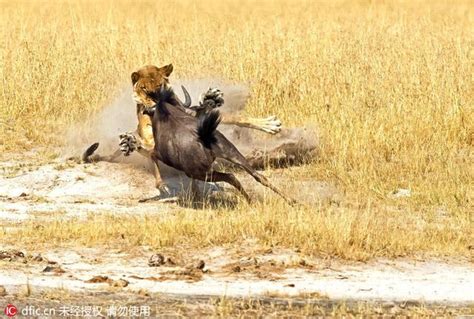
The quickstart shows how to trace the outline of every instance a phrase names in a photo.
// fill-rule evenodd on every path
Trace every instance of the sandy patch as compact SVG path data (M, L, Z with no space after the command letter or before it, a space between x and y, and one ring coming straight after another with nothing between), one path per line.
M51 289L66 289L76 292L99 291L108 291L119 283L127 282L125 287L119 285L120 289L127 292L136 292L142 290L152 293L246 297L266 296L293 297L309 296L325 299L341 300L410 301L450 304L468 304L474 302L474 273L472 264L461 260L456 262L399 260L395 261L381 260L365 263L352 263L305 258L303 264L297 253L285 250L257 253L236 253L235 249L221 248L198 252L192 256L171 257L172 261L157 267L149 267L148 261L154 252L149 249L137 249L133 252L92 249L59 250L42 254L45 259L40 262L30 260L26 262L22 259L3 261L0 273L0 282L9 294L21 293L28 284L33 292ZM45 271L46 267L52 263L61 268L61 272ZM90 280L100 276L107 278L103 282ZM240 270L236 270L234 265L240 265ZM193 277L192 273L200 275ZM266 273L261 277L260 272Z

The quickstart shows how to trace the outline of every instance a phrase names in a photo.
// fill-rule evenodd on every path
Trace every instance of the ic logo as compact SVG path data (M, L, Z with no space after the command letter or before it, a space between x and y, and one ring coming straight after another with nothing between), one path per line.
M4 312L7 316L11 318L12 317L16 315L18 311L17 312L17 308L13 305L12 304L8 304L4 310Z

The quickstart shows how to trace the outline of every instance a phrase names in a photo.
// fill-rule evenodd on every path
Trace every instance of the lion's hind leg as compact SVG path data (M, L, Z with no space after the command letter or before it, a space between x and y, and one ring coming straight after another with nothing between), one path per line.
M246 117L239 115L235 115L223 113L222 124L230 124L242 127L250 128L262 131L273 135L279 133L282 128L282 124L280 120L275 116L271 116L264 118L252 118Z
M254 125L255 125L256 129L263 131L270 134L276 134L280 132L282 128L282 124L280 120L275 116L270 116L266 118L249 118L249 122Z

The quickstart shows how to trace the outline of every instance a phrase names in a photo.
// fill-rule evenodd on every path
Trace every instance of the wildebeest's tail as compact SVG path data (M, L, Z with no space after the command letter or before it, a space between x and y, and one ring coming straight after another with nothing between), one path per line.
M212 144L216 142L215 132L221 120L220 114L218 110L213 110L210 112L205 114L199 118L197 129L197 133L199 138L205 147L210 148Z
M82 158L82 162L89 163L91 162L91 158L90 158L97 149L99 147L99 143L94 143L86 149L86 150L82 155L81 160Z

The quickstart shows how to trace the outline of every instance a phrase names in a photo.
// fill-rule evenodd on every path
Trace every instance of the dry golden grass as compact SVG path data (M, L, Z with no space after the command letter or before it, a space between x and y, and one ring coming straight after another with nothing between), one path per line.
M300 208L290 211L282 203L270 203L266 206L246 207L233 212L207 211L198 214L183 212L159 224L146 218L123 231L143 233L136 241L169 244L183 237L210 244L229 242L247 236L255 236L266 242L304 247L306 241L314 243L306 249L349 256L352 246L356 256L384 254L393 255L423 251L466 253L473 241L472 226L474 171L473 9L471 1L209 1L64 1L36 2L0 1L1 69L0 147L6 150L31 147L28 140L40 145L65 142L53 133L94 114L114 95L118 86L128 80L131 71L145 64L163 64L173 62L178 77L216 76L249 84L253 94L247 110L254 115L277 114L287 126L315 124L321 129L321 159L295 172L294 178L305 177L335 182L348 196L341 208ZM414 195L400 201L389 200L387 194L397 188L410 188ZM58 231L57 238L75 235L73 222L58 228L47 226ZM108 233L108 224L92 220L100 237ZM176 231L172 239L162 235ZM160 238L147 238L158 233Z
M256 239L260 245L289 247L297 249L303 254L321 256L337 256L344 259L365 260L375 257L399 257L419 254L453 256L468 254L469 239L472 226L469 219L464 216L454 217L440 221L435 217L425 213L422 218L411 215L409 211L389 211L380 207L360 207L356 209L323 207L319 210L300 208L286 211L282 203L267 202L260 205L244 206L237 210L220 209L216 210L205 209L201 211L187 210L176 210L167 212L160 217L155 215L142 217L106 214L91 215L86 219L79 219L23 222L22 226L0 234L1 241L7 244L38 247L41 242L50 245L78 244L87 246L104 245L111 247L117 245L121 247L130 246L174 247L178 249L197 248L238 243L247 238Z

